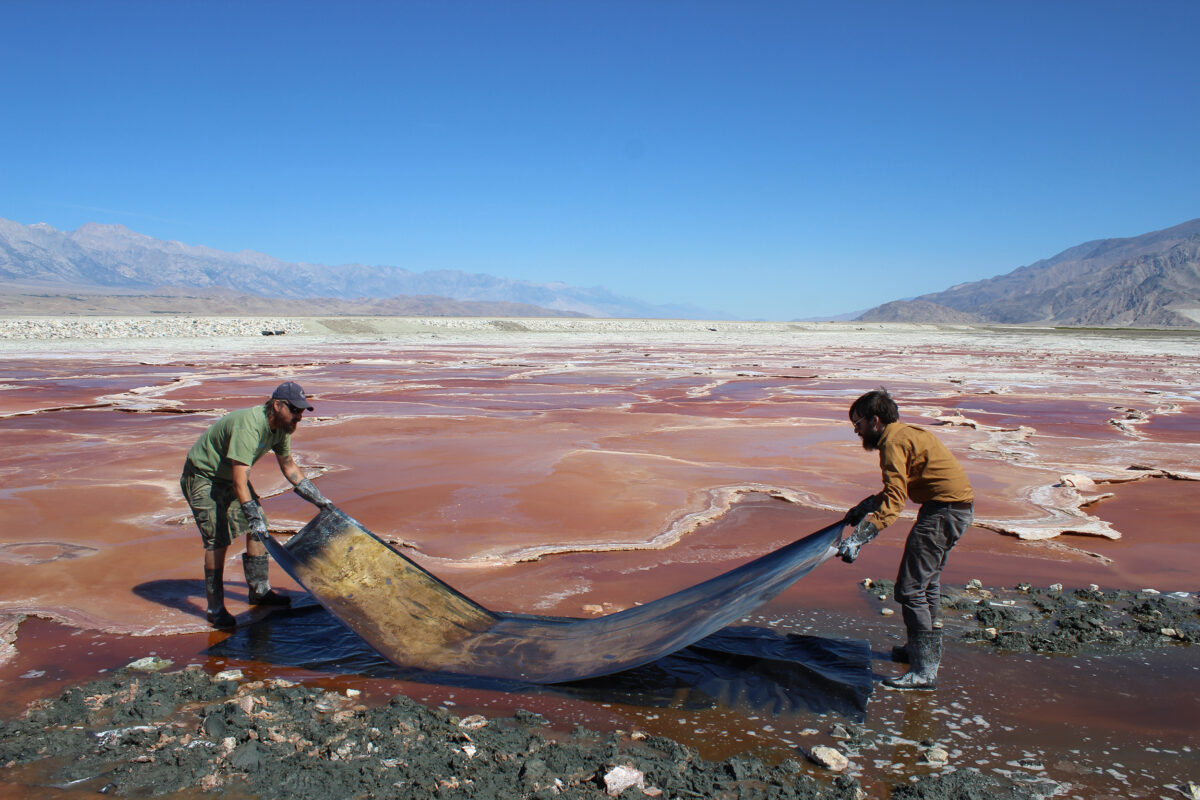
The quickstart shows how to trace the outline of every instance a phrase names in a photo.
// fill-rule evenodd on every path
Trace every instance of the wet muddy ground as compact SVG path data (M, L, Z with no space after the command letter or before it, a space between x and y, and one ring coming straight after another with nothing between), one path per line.
M124 791L199 796L202 786L145 778L188 735L180 763L220 778L225 796L261 795L249 774L287 749L230 711L238 725L218 741L203 720L242 705L297 720L294 734L319 750L308 773L382 769L372 750L415 738L372 741L363 731L400 720L439 746L390 774L434 797L467 791L461 781L516 781L508 791L536 795L554 770L521 769L496 755L534 747L548 766L574 752L558 778L571 792L603 794L602 773L625 759L667 796L754 796L777 791L913 796L967 796L988 781L995 796L1172 797L1200 776L1195 608L1200 545L1194 533L1200 441L1200 348L1194 338L841 328L836 331L553 334L426 331L368 341L309 337L230 342L45 344L0 353L0 643L8 642L0 709L10 725L37 725L51 710L14 724L29 700L52 698L93 677L116 682L80 697L127 692L134 681L118 668L150 653L196 668L171 678L138 673L138 686L163 695L148 714L159 733L94 734L127 726L107 699L72 734L85 758L21 765L33 728L5 728L5 797L67 797L96 792L115 763ZM882 384L894 390L906 420L933 427L962 460L978 493L977 522L954 553L945 575L947 651L938 692L914 696L877 689L862 719L694 702L649 706L621 697L587 700L548 693L517 694L226 659L205 654L222 636L203 625L198 540L176 486L183 453L203 428L223 412L255 403L284 378L302 382L318 407L295 435L294 450L328 496L448 582L494 609L575 616L612 611L695 583L829 523L878 483L874 458L857 445L844 415L853 396ZM746 621L773 630L869 642L878 678L901 669L881 657L900 637L899 613L886 592L910 520L901 520L850 565L830 561ZM312 516L264 460L253 474L274 531L284 537ZM246 607L235 552L228 571L231 608L243 626L270 622ZM851 759L839 779L804 756L822 744ZM479 714L491 721L477 735L454 722ZM329 756L352 737L355 757L340 764ZM344 731L310 727L343 711ZM212 681L226 668L242 668L241 682ZM311 712L330 693L351 703ZM276 569L276 585L297 591ZM70 789L45 785L83 778Z

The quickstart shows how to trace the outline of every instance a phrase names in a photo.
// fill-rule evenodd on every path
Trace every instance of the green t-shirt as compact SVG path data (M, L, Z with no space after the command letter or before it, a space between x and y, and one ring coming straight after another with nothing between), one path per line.
M199 473L218 479L233 480L233 461L251 466L270 449L280 456L290 456L290 435L282 431L272 431L267 421L266 410L263 404L229 413L209 427L192 446L187 457Z

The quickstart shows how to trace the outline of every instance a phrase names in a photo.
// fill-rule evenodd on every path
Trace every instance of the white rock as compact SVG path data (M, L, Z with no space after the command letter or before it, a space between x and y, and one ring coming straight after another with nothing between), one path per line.
M1052 584L1048 587L1050 591L1055 592L1061 592L1063 589L1063 585L1060 583Z
M129 663L125 668L148 672L160 671L171 666L173 662L169 660L160 658L156 656L147 656Z
M978 579L970 579L966 585L966 589L981 589L983 586L982 582Z
M841 772L849 766L849 761L846 756L834 748L822 745L818 745L810 750L807 755L815 763L834 772Z
M644 774L640 771L625 765L618 765L606 773L604 777L606 792L609 796L617 796L630 787L635 786L640 790L645 791Z
M476 730L485 727L488 723L487 718L481 715L476 714L463 718L458 724L459 727L467 730Z
M213 676L213 680L229 680L238 681L243 679L244 675L241 669L232 669L219 672Z
M885 607L881 609L881 616L891 616L895 613L894 609Z
M949 759L949 753L944 749L936 746L926 749L923 755L925 762L929 764L942 765L946 764Z

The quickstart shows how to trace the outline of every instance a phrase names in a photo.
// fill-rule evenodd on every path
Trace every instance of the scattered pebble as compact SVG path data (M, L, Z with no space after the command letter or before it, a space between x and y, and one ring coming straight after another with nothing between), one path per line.
M619 795L628 788L636 786L640 790L645 790L644 773L628 765L618 765L605 774L604 781L607 795L615 797Z
M949 760L949 752L942 748L934 746L925 750L923 754L923 762L932 765L945 765Z
M849 765L849 761L846 756L835 748L819 745L812 748L807 754L809 759L820 766L835 772L843 772Z

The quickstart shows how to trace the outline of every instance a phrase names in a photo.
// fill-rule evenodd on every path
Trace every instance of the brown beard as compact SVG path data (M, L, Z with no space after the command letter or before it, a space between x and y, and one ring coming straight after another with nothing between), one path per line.
M272 431L277 431L281 430L289 435L294 433L300 420L294 417L290 417L290 422L284 422L282 415L278 414L273 407L268 409L268 425Z
M871 451L877 450L883 434L882 430L871 430L859 435L861 437L864 450Z

